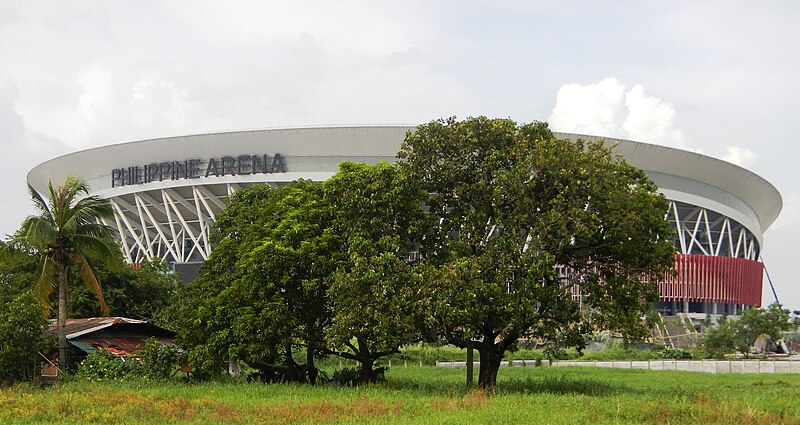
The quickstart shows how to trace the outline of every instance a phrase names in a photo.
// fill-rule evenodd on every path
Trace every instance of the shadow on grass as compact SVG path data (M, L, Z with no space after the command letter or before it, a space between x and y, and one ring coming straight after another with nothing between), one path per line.
M575 394L593 396L607 396L635 391L624 385L616 384L583 377L575 377L560 376L552 377L501 380L492 392L496 394ZM430 396L466 394L467 390L465 383L456 383L451 381L406 379L398 377L390 380L380 385L388 389L407 392L414 392L420 395Z
M625 386L596 380L588 378L576 378L562 376L558 377L531 378L523 379L514 379L498 383L497 394L533 394L538 393L561 394L574 394L594 396L605 396L623 393L631 391L631 389Z

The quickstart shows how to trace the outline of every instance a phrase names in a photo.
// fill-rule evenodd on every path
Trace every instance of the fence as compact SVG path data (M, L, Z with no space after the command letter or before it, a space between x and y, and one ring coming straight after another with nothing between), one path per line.
M655 370L668 370L713 373L742 373L751 374L800 373L800 361L780 360L660 360L638 361L565 361L510 360L501 362L501 366L510 367L523 367L546 366L556 367L573 366ZM437 362L438 367L466 367L466 362L461 361L453 362ZM479 366L479 362L474 362L475 367Z

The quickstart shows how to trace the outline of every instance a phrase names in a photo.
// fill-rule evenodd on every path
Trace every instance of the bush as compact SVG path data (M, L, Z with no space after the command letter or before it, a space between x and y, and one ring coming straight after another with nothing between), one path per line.
M655 358L658 359L691 359L694 357L692 353L685 349L680 348L680 349L665 347L664 349L656 353Z
M361 374L361 367L349 367L347 368L340 369L334 372L330 381L336 385L345 386L356 386L363 382ZM385 382L385 377L386 367L378 367L373 370L376 376L376 382Z
M35 364L42 359L36 352L44 348L45 342L41 337L42 330L46 324L41 306L30 291L17 295L2 293L0 288L0 384L8 384L34 378Z
M132 371L135 375L146 379L157 380L166 380L172 377L179 367L179 351L177 347L167 344L163 344L155 338L151 337L146 342L144 346L137 352L138 358Z
M141 349L137 352L138 358L128 360L117 356L106 350L97 350L90 354L79 364L76 377L90 381L109 380L119 380L131 378L141 378L149 380L166 380L172 377L178 367L178 360L179 352L177 348L171 345L163 344L154 338L149 338Z
M106 350L99 349L91 353L79 364L76 377L92 381L125 379L130 373L132 368L130 361L126 361L122 358L117 356Z

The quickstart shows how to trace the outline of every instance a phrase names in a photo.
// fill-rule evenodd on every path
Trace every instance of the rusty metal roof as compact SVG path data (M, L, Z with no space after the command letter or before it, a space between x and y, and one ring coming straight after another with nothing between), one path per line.
M69 340L82 335L92 333L114 325L125 324L149 324L145 321L121 317L96 317L93 318L67 319L66 328L67 339ZM47 335L57 335L57 321L51 321L48 330L44 333Z
M79 348L85 352L90 353L98 349L103 349L122 357L131 357L143 346L148 338L155 337L163 343L171 343L171 339L174 333L170 331L151 324L146 321L120 317L97 317L93 318L68 319L65 327L69 343ZM57 325L56 321L52 321L45 335L57 335Z

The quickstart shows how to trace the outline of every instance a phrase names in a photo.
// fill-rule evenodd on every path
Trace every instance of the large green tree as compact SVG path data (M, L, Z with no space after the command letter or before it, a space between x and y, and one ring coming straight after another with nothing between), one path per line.
M327 294L332 314L332 322L327 332L329 342L337 355L357 361L361 364L360 380L364 383L376 381L373 365L377 359L398 351L400 346L419 338L425 310L422 306L427 297L421 284L422 277L411 256L428 225L429 218L422 209L422 203L426 195L419 184L403 175L396 166L384 162L374 165L343 163L335 176L323 183L326 203L332 210L332 232L340 238L347 261L340 262Z
M305 380L314 383L318 374L313 360L324 348L324 330L331 320L326 295L330 276L335 270L341 251L338 239L330 230L329 210L322 201L321 187L308 181L298 181L282 187L259 185L239 191L230 198L226 208L218 217L212 239L216 245L212 254L202 267L198 279L181 291L173 316L178 328L179 342L191 348L190 358L195 365L207 370L228 359L239 358L268 373L279 371L283 378ZM300 348L306 351L306 365L297 365L292 354Z
M451 343L459 347L474 346L480 353L479 386L493 387L504 351L514 348L518 339L527 336L582 347L585 335L594 328L618 330L633 336L643 332L640 319L658 297L654 280L670 269L674 248L670 241L671 231L663 216L668 204L645 174L628 164L600 142L557 140L543 122L518 126L513 120L480 117L459 121L453 118L431 122L408 134L398 155L400 165L409 178L418 180L431 195L427 202L430 214L438 219L431 233L423 239L422 252L433 273L426 281L432 301L432 314L439 332ZM580 294L582 302L572 302Z
M284 378L293 379L303 375L310 384L316 381L315 357L333 354L360 362L362 366L360 377L364 382L375 381L374 360L398 350L399 346L417 337L420 317L413 304L420 299L420 276L408 261L427 216L420 207L425 194L414 182L403 177L395 166L383 163L372 166L344 163L334 177L321 184L301 180L282 187L256 186L239 191L231 197L225 210L219 215L212 238L216 246L196 281L182 290L174 315L180 342L191 348L190 357L200 368L210 368L228 359L238 358L269 373L279 371ZM305 365L296 364L293 353L305 351Z
M98 222L100 218L110 217L113 213L110 202L89 193L88 185L82 180L70 175L60 187L54 188L52 182L48 182L48 201L32 187L28 186L30 195L39 215L27 217L12 240L13 244L38 256L38 264L35 276L35 291L47 312L51 310L53 294L57 292L58 313L57 317L59 362L62 368L67 367L67 345L65 329L67 316L67 296L70 283L70 266L76 267L82 280L97 296L101 311L105 314L107 310L100 283L96 276L92 263L97 260L113 268L121 263L121 251L111 228Z

